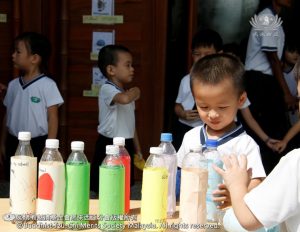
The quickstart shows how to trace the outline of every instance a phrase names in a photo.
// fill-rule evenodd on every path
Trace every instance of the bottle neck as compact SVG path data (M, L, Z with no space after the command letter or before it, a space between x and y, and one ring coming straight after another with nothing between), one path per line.
M25 156L34 157L30 144L30 141L21 141L20 139L18 146L18 147L15 154L17 156Z
M88 161L83 151L81 150L72 150L72 151L67 161L68 164L83 164L88 163Z
M41 158L41 161L54 161L63 162L62 156L61 155L59 151L58 152L58 148L47 148L46 146L46 149Z

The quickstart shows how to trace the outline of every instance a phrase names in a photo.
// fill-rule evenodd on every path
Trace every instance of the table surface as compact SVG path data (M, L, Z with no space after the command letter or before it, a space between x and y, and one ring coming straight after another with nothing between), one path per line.
M31 228L24 228L37 225L29 222L25 225L17 225L21 228L18 228L16 224L14 224L10 221L5 220L5 215L9 213L9 199L5 198L0 198L0 217L1 215L0 224L0 231L6 232L19 231L46 231L41 229ZM130 204L131 208L127 219L131 219L124 223L127 225L124 231L143 231L139 228L140 216L140 201L131 201ZM165 230L169 232L175 231L179 231L171 225L179 225L179 206L177 206L175 216L171 219L167 219L167 225L172 228ZM89 210L90 215L97 215L98 209L98 199L90 199ZM96 228L91 228L89 229L79 230L82 231L86 231L90 232L95 231L99 232L100 230ZM93 227L97 226L97 221L89 221L89 226ZM209 230L210 231L216 231L220 232L224 230L221 229ZM54 231L64 231L57 229ZM136 228L129 228L129 226L134 227Z

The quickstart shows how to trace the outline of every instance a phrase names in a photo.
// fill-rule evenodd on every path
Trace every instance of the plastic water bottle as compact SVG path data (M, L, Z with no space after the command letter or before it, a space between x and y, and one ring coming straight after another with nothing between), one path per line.
M169 178L168 176L168 196L167 211L167 215L169 218L173 217L173 216L176 211L176 196L175 192L176 184L177 161L176 151L173 145L172 144L172 134L170 133L162 133L160 139L161 142L159 146L163 149L163 153L166 166L167 166Z
M30 144L31 136L31 132L19 132L18 137L19 143L15 155L11 157L10 176L10 214L35 214L36 210L36 196L37 188L36 190L37 182L37 158L33 154Z
M206 149L203 153L206 158L208 162L208 188L206 201L207 205L207 218L208 222L217 223L221 223L221 221L222 211L217 208L217 203L215 203L212 199L213 197L212 192L218 189L218 185L222 183L223 181L221 176L213 169L212 164L214 164L219 167L221 168L223 167L223 163L221 159L221 156L217 149L218 144L217 140L206 139Z
M202 226L206 224L206 196L208 184L208 177L207 162L206 158L202 155L202 147L200 144L196 144L190 148L190 152L184 157L181 172L180 206L179 217L181 219L182 231L205 231Z
M52 221L48 220L37 220L37 223L42 224L48 224L63 223L64 210L65 204L65 165L63 161L62 157L58 149L59 147L59 140L55 139L46 139L46 148L41 158L39 165L38 191L37 212L38 215L55 215L56 218Z
M120 157L123 163L125 170L125 213L129 213L130 207L130 180L131 166L130 168L131 163L131 159L129 154L125 147L125 138L123 137L117 137L113 138L113 144L119 146L119 151Z
M167 216L167 205L168 183L168 172L163 155L162 156L163 150L161 147L150 147L150 155L147 160L145 166L143 170L142 189L141 208L141 226L147 231L165 231L166 220Z
M69 228L82 229L81 225L89 222L86 220L81 220L78 218L81 214L83 216L89 214L89 194L90 172L90 165L84 153L84 142L80 141L73 141L71 144L71 149L72 151L68 158L66 165L66 191L65 214L65 223L73 226ZM76 215L77 219L72 220L71 215Z
M99 223L101 231L122 231L124 228L123 216L125 211L124 201L125 191L125 171L123 163L119 155L119 147L115 145L106 145L106 156L101 165L99 169L100 174L99 181Z

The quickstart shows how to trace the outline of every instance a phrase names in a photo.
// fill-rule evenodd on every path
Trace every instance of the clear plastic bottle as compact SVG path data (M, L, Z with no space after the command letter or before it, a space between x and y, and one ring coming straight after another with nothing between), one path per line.
M36 210L37 175L37 158L33 154L30 143L31 137L31 132L19 132L18 137L19 143L15 155L11 157L10 176L10 212L13 214L35 214Z
M161 147L150 147L150 155L147 160L144 167L143 171L142 188L141 211L141 226L146 226L145 231L165 231L166 220L167 216L167 205L168 183L168 171L162 154L163 150Z
M59 147L59 140L55 139L46 139L46 145L45 150L41 158L39 165L38 191L37 212L38 215L56 215L56 220L51 221L47 220L40 220L38 219L37 223L44 224L63 223L63 219L65 203L65 165L62 157L58 149Z
M99 169L100 176L99 179L99 214L100 218L99 223L99 228L103 231L122 231L124 227L124 221L120 218L124 215L125 209L125 202L124 198L125 194L125 169L122 161L119 155L119 147L115 145L106 145L106 156L101 165Z
M185 226L180 230L185 231L205 231L205 229L197 227L197 225L204 225L206 222L206 195L208 182L208 178L207 161L202 153L202 147L200 144L196 144L190 148L190 152L184 157L181 172L181 178L180 201L180 207L179 216L181 220L181 224Z
M130 207L130 183L131 165L131 159L129 154L125 147L125 138L123 137L117 137L113 138L113 144L119 146L119 151L120 157L123 163L125 170L125 213L129 213Z
M65 214L65 224L72 224L72 228L76 229L80 229L85 228L81 225L89 222L86 220L71 220L71 218L67 218L68 216L73 215L88 215L89 213L89 194L90 172L90 165L84 153L84 142L80 141L72 141L71 144L71 149L72 151L67 161L66 166L66 191Z
M168 199L167 214L168 218L172 218L174 214L176 211L176 196L175 192L176 184L177 162L177 160L176 151L172 143L172 134L170 133L161 133L160 141L161 141L160 145L158 146L163 149L163 153L165 162L166 167L167 166L169 178L168 176Z
M221 223L222 218L222 211L217 208L217 203L215 203L212 199L213 197L212 192L218 189L218 185L222 183L223 181L221 176L213 169L212 164L214 164L219 167L221 168L223 167L223 163L221 159L221 156L217 149L218 144L217 140L206 139L206 149L203 153L206 158L208 162L208 188L206 201L207 205L207 218L208 222L217 223Z

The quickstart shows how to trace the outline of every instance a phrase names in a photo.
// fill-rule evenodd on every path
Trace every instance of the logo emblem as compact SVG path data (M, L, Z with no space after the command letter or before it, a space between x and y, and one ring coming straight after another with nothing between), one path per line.
M34 97L31 97L31 102L36 103L38 103L42 100L40 98L36 97L32 96Z
M263 14L258 16L256 15L254 15L249 22L253 26L254 30L268 31L272 31L276 30L281 26L282 22L281 18L277 15L267 14Z

